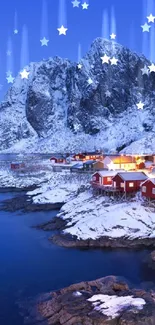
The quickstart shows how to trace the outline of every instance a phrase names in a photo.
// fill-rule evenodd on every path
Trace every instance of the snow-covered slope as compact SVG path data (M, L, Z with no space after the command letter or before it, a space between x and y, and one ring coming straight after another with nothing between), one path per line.
M145 207L142 205L140 200L135 198L135 202L113 203L110 202L108 197L101 196L97 198L89 191L80 194L75 198L66 203L62 208L60 214L58 214L62 219L66 220L70 220L67 224L68 229L64 230L65 235L66 234L76 235L78 239L86 240L90 238L94 240L103 237L108 237L114 239L125 238L131 240L136 239L151 238L155 238L155 213L153 209Z
M50 58L39 63L31 63L27 70L30 72L29 79L21 79L19 74L8 92L4 101L0 106L0 150L6 150L10 152L18 152L22 151L33 152L50 152L91 150L95 147L110 151L120 150L124 148L128 151L141 151L148 153L155 152L154 138L155 132L155 73L151 72L148 76L142 74L141 68L151 65L149 61L144 57L133 53L119 44L98 37L92 44L90 50L81 61L82 69L78 68L77 64L58 57ZM102 63L101 57L107 54L110 58L114 57L118 60L117 65ZM141 100L144 104L144 109L139 111L136 105ZM88 82L90 77L92 81L91 85Z

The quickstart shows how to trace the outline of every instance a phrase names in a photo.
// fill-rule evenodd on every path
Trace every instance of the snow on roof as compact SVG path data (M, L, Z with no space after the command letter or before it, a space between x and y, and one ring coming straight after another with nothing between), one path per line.
M146 180L148 178L146 174L145 176L145 173L141 172L124 172L122 173L117 173L117 175L119 175L123 180L127 181L130 180L128 181L133 180Z
M155 185L155 178L150 178L152 177L149 178L142 183L141 185L142 185L147 182L150 181Z
M97 161L89 160L85 162L84 161L84 165L94 164L98 162Z
M122 311L122 310L126 309L130 306L134 307L139 310L142 309L143 309L143 307L146 303L144 299L140 298L135 298L132 296L121 296L111 295L113 296L99 294L97 295L95 295L88 299L89 302L92 302L93 307L94 305L94 310L98 311L107 316L112 318L113 319L120 315L120 314Z
M109 176L115 176L115 175L119 173L117 172L123 172L123 170L112 171L108 170L104 170L102 171L96 171L93 175L97 174L95 173L101 174L99 175L103 177L106 176L104 177Z
M75 168L79 169L83 167L83 163L79 162L78 164L77 162L74 166L73 164L71 168Z
M101 152L86 152L85 155L91 155L100 156L104 154Z
M54 158L58 159L62 159L66 157L63 156L65 155L58 154L51 156L50 160L51 159L55 159Z
M121 156L117 155L115 156L107 156L104 158L108 158L106 157L110 158L110 159L112 162L117 164L118 163L134 163L136 162L135 157L129 156Z

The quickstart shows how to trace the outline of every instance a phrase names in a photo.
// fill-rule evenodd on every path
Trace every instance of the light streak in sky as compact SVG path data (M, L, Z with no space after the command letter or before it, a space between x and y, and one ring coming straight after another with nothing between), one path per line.
M106 9L103 11L102 18L102 38L110 39L109 38L110 33L109 22L109 18L107 10Z
M148 58L150 57L149 44L149 33L147 32L142 32L142 53ZM151 0L143 0L143 11L142 20L142 24L143 26L146 22L147 24L147 18L146 18L148 14L148 10L150 10L150 5L148 6L149 1L153 1Z
M59 11L58 24L60 28L63 24L64 27L67 27L67 23L66 10L66 5L65 0L59 0Z
M18 28L17 17L17 13L15 10L14 21L14 34L18 34Z
M114 8L112 5L111 10L111 23L110 30L111 34L116 34L114 35L118 34L116 32L116 20ZM115 53L115 46L114 42L115 44L115 39L111 39L112 41L111 53L114 55Z
M47 8L47 4L46 0L43 0L42 6L42 10L41 25L41 39L45 37L47 40L48 38L48 19Z
M150 58L151 62L154 62L155 64L155 23L149 23L151 24L150 33L150 51L149 60ZM155 11L155 5L154 0L148 0L147 7L147 13L148 15L153 14L154 17Z
M13 74L13 54L12 41L10 37L8 38L7 47L7 53L10 53L10 55L7 55L7 75L9 74Z
M29 64L29 53L28 38L28 31L26 25L24 25L22 31L22 38L21 53L21 57L20 68L22 69L27 65Z
M113 32L116 36L117 35L116 26L116 20L114 8L112 5L111 10L111 22L110 31L111 35Z

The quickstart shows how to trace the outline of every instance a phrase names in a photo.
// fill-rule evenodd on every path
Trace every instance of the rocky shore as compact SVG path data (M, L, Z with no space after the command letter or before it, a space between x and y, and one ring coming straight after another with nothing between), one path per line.
M22 196L18 197L19 196L9 199L8 199L2 202L2 204L0 208L0 210L12 212L18 211L20 210L24 212L32 212L43 211L58 210L62 207L64 203L61 202L53 203L34 204L33 199L33 197L29 198L28 196L23 194Z
M69 234L66 234L61 233L54 235L48 240L50 240L55 244L59 245L60 246L73 248L77 247L82 248L116 248L141 249L143 249L149 247L155 248L155 240L154 238L150 238L146 239L147 238L132 239L132 240L125 238L121 237L119 238L101 237L97 239L85 239L87 240L78 239L77 236L73 236ZM44 230L50 230L50 224L49 222L46 229ZM63 228L67 229L67 227L65 223L64 222L65 227ZM42 229L44 229L44 226L42 226ZM62 230L62 227L61 229L59 228L58 230Z
M31 185L24 187L18 187L14 186L4 187L0 187L0 193L15 192L24 192L33 191L37 189L38 187L38 186L34 184L35 185Z
M148 292L138 289L133 289L129 288L128 284L121 279L113 276L109 276L94 281L84 282L72 285L68 287L55 292L51 292L40 297L38 299L33 308L29 309L29 314L27 318L29 320L29 324L34 324L63 325L155 325L155 292L152 290Z

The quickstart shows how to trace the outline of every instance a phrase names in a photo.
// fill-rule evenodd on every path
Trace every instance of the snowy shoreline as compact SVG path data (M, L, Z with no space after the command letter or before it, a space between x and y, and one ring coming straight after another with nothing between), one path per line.
M72 199L63 206L56 218L59 218L63 220L65 224L64 230L60 233L50 238L55 244L66 247L97 247L126 248L136 248L155 247L155 212L154 208L144 206L143 203L138 196L127 202L114 202L110 198L102 196L95 197L90 190L86 190L85 192L81 193L75 198ZM47 231L51 224L45 226Z
M27 211L32 211L60 209L56 217L49 222L38 227L47 230L58 230L59 233L50 238L55 244L67 247L95 247L130 248L155 247L155 209L144 205L139 193L127 202L120 202L105 196L95 196L92 191L89 184L91 175L73 174L65 171L61 173L55 173L51 171L46 174L44 178L35 180L37 188L30 190L19 200L15 198L6 201L1 209L13 211L23 209ZM21 179L9 178L9 183L7 173L0 178L0 188L3 183L3 188L6 192L9 184L10 189L14 185L23 190L34 186L34 179L29 179L22 183Z

